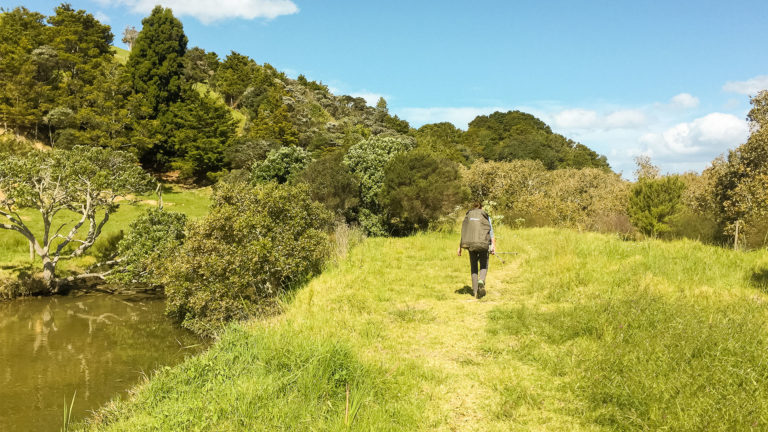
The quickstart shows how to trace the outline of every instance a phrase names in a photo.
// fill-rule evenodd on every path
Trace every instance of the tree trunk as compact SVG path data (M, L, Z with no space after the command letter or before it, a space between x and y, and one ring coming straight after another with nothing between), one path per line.
M51 293L55 293L58 289L57 282L55 276L55 264L48 256L42 257L43 263L43 280L46 286Z

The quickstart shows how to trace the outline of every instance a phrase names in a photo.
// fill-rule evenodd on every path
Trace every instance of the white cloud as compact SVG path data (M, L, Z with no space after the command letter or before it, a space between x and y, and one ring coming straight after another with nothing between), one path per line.
M607 129L622 129L627 128L629 129L641 127L647 123L647 117L642 111L635 109L627 109L615 111L605 116L603 123Z
M249 19L262 18L273 19L279 16L294 14L300 10L292 0L219 0L215 1L199 0L118 0L111 2L104 0L99 1L105 4L122 4L128 6L133 12L148 13L158 4L171 8L177 16L193 16L205 24L217 21L236 18Z
M631 128L636 128L645 125L647 121L646 115L642 111L634 109L627 109L617 110L604 115L592 110L578 108L576 109L567 109L559 112L554 115L554 126L565 131L584 130L603 130Z
M768 89L768 75L761 75L749 79L745 81L728 81L723 87L724 91L748 95L756 95L759 91Z
M598 123L598 115L595 111L583 109L569 109L560 112L554 115L555 126L566 129L593 129Z
M706 156L710 159L716 155L736 146L745 141L749 133L747 122L731 114L717 113L712 113L689 122L679 123L660 133L646 133L639 138L639 142L646 145L646 152L652 156L667 160L683 161L694 155Z
M387 99L383 94L376 93L363 90L364 91L350 93L350 96L357 98L357 97L361 97L366 100L366 103L371 106L375 106L379 99L379 98L383 97Z
M101 11L97 11L94 15L95 18L100 22L106 24L110 22L111 21L110 17L103 12Z
M688 93L681 93L671 98L670 102L673 107L684 108L694 108L698 107L700 100Z

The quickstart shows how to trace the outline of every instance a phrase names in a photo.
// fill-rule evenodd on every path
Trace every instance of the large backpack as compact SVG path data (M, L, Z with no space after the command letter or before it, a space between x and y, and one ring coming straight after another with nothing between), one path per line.
M467 212L462 225L461 240L460 247L473 252L487 251L491 242L490 233L491 226L488 214L483 209L473 209Z

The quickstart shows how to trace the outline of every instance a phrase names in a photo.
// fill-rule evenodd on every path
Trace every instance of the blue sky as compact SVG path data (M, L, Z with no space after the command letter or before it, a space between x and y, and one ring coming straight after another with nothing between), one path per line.
M768 86L768 57L766 53L768 2L764 1L479 1L418 1L220 0L167 0L159 3L172 8L184 24L190 43L223 56L233 50L270 64L294 77L299 73L329 85L335 92L364 96L372 103L382 94L387 100L391 111L418 126L427 122L450 121L462 128L475 116L498 110L521 109L544 119L553 129L606 155L613 168L630 178L635 155L648 154L665 172L701 171L714 157L743 142L749 134L745 116L749 108L749 95ZM72 0L73 7L86 9L111 25L118 41L125 25L140 27L140 21L158 0ZM20 5L49 14L58 2L0 0L4 8Z

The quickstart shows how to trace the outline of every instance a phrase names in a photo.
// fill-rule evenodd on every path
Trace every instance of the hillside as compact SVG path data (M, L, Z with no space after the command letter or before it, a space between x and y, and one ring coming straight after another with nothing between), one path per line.
M451 431L764 430L768 425L768 364L764 361L768 343L767 253L737 253L688 241L627 243L610 236L551 229L511 230L501 227L498 232L500 250L520 252L491 259L488 296L478 302L467 295L468 259L455 257L457 234L428 233L400 239L370 238L284 303L284 313L271 319L232 327L210 351L175 368L165 368L139 387L131 400L114 403L98 412L86 429L103 431L176 430L347 430L426 430Z

